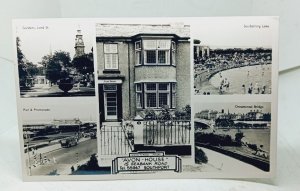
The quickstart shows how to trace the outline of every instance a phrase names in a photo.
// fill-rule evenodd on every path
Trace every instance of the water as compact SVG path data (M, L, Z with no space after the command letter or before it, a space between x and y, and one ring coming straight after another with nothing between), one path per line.
M259 148L260 145L263 145L263 150L270 151L270 129L241 129L240 132L243 132L244 136L244 138L242 138L242 141L245 142L252 144L256 144ZM225 131L222 129L217 129L215 133L217 134L230 135L234 140L235 136L235 134L239 131L236 129L230 129L229 131Z
M216 88L219 88L221 80L226 78L229 82L230 84L229 89L224 93L231 94L241 94L248 93L248 89L251 83L254 89L253 94L257 93L256 88L255 90L256 84L261 90L263 86L266 86L266 92L265 90L266 95L271 93L270 87L271 89L271 65L269 64L267 65L261 65L249 66L238 68L223 71L212 76L210 80L209 79L210 84ZM245 89L243 89L242 85L245 85ZM221 78L220 76L222 76L222 79Z

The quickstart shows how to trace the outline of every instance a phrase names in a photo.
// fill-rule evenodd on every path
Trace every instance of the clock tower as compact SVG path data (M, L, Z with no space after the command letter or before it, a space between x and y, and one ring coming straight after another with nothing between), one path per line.
M81 56L85 54L84 49L85 48L82 36L84 35L81 34L81 30L79 30L81 29L77 30L77 32L75 40L75 53L74 58L77 57Z

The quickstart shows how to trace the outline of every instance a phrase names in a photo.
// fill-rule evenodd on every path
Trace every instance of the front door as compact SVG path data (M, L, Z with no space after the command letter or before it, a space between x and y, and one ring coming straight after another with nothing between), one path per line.
M116 120L117 118L117 92L104 92L104 103L105 115L105 119L110 120Z

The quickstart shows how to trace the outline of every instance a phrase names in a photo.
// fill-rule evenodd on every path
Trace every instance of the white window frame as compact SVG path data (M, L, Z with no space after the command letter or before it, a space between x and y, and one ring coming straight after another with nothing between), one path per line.
M162 107L159 104L159 94L163 93L167 93L167 106L169 106L169 108L175 109L176 107L176 99L177 93L176 95L177 84L174 82L154 82L150 83L139 83L135 84L136 102L136 108L138 109L145 108L149 108L158 109ZM148 99L147 95L150 93L154 93L155 94L155 98L156 104L154 107L148 107L147 105ZM147 90L147 85L150 84L155 84L155 90ZM165 90L159 90L159 85L161 84L167 84L167 89ZM141 95L141 100L138 99L138 95ZM138 104L139 100L141 104L141 105ZM171 92L171 88L172 86L172 90ZM172 98L172 102L171 104L171 100Z
M135 43L135 65L142 65L142 41L140 40L136 42ZM140 54L140 58L138 58L138 53ZM141 44L140 45L138 48L137 44Z
M173 41L171 41L171 54L170 58L172 58L172 63L170 64L176 66L176 43Z
M167 93L167 105L170 106L170 83L145 83L144 87L144 91L145 93L144 92L145 99L144 104L145 108L159 108L161 107L159 102L159 94L166 93ZM156 96L156 105L153 107L151 107L147 105L148 99L148 94L151 94L149 93L154 93ZM149 84L155 84L156 88L155 90L147 90L147 85ZM159 84L167 84L167 90L159 90Z
M142 90L142 85L143 84L139 83L137 84L136 85L136 108L142 108L143 106L143 97L142 93L143 95ZM138 98L140 95L140 100L138 100ZM140 86L140 89L137 87Z
M156 48L148 48L142 47L145 49L143 50L144 56L144 64L147 65L170 65L171 51L170 52L171 48L171 47L166 48L162 48L158 47L158 41L161 40L166 40L164 39L158 39L154 40L156 41ZM155 63L147 63L147 51L155 51ZM164 63L159 63L158 52L161 51L165 51L166 53L166 59L165 57L166 62ZM172 41L170 40L171 43L169 44L172 44ZM144 41L146 41L145 39Z
M104 52L103 50L104 54L104 69L107 70L118 70L119 68L119 62L118 51L119 53L118 48L118 44L116 43L104 43L103 46ZM106 48L106 46L116 46L116 51L112 51L111 48L112 47ZM113 59L115 55L116 66L113 66ZM109 64L108 58L109 56L110 62ZM107 53L107 49L109 49L108 51Z
M176 99L177 95L176 92L177 86L176 88L177 84L175 83L171 83L172 87L172 90L171 95L172 99L171 108L176 108Z

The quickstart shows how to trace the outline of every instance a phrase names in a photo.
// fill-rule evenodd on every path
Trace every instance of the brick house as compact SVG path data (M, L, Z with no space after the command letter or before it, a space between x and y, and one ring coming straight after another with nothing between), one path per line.
M120 121L125 118L133 117L141 113L148 108L159 110L162 106L166 106L173 110L180 109L191 103L190 102L190 30L189 26L181 24L152 25L148 24L96 24L96 42L98 77L98 89L100 116L101 122L108 121Z

